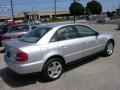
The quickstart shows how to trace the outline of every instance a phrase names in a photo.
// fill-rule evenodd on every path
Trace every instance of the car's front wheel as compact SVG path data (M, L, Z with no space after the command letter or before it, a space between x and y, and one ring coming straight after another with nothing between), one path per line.
M109 56L112 55L114 48L114 43L112 41L108 41L105 48L103 53L104 53L105 56Z
M60 77L63 71L63 63L61 59L59 58L53 58L49 59L46 63L43 68L43 72L42 72L45 79L50 80L54 80Z

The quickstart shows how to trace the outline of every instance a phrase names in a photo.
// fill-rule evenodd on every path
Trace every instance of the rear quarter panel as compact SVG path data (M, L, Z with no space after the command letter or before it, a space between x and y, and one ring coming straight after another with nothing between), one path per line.
M24 52L28 54L29 63L34 62L36 62L42 60L43 54L41 46L40 46L36 44L35 44L33 45L32 45L24 47L20 47L19 49Z

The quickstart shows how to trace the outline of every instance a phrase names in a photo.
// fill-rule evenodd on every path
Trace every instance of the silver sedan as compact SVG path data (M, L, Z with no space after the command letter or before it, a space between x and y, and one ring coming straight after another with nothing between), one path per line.
M103 53L103 55L108 56L112 55L115 44L114 37L113 35L106 33L98 32L89 27L85 25L77 24L68 24L64 25L46 25L38 27L36 30L32 31L20 38L15 40L13 40L7 43L5 47L6 49L6 53L4 57L5 61L9 68L19 74L26 74L36 72L42 72L43 76L47 79L50 80L54 80L60 77L63 71L65 64L66 64L79 59L93 54L99 52Z

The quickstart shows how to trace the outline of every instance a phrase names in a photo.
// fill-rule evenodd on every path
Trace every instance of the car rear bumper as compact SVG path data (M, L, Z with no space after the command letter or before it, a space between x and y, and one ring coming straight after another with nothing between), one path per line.
M41 60L37 62L24 64L14 63L16 62L11 62L7 56L5 54L4 59L8 67L15 72L19 74L27 74L37 72L41 72L44 64L44 61Z

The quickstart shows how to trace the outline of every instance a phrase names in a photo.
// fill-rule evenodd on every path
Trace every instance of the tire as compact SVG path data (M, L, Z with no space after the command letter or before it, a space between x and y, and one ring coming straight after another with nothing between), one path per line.
M42 71L43 76L45 79L50 81L55 80L59 78L63 72L63 65L64 67L63 61L59 58L52 58L48 60L45 64Z
M114 48L114 43L113 42L109 40L106 45L104 50L103 53L104 56L111 56L113 52Z

